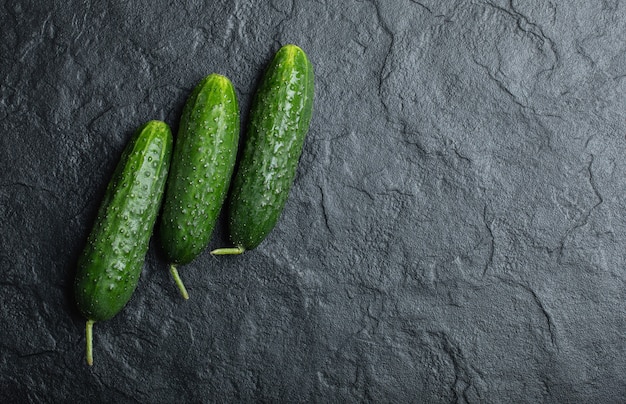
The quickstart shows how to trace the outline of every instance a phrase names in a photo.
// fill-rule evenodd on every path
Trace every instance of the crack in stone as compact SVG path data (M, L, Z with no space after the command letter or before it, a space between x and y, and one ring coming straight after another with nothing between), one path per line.
M401 131L402 134L406 135L406 137L400 137L391 135L393 138L400 141L406 145L414 147L419 154L426 156L430 154L424 147L419 140L411 140L411 138L419 139L425 137L420 131L414 130L409 129L408 124L403 120Z
M455 402L462 402L461 397L467 401L468 401L468 391L472 386L472 378L465 363L465 358L460 348L451 342L449 337L445 332L427 331L427 333L442 342L442 349L451 360L454 370L454 381L450 387Z
M327 204L326 200L326 196L323 187L320 185L318 185L319 190L321 195L321 201L322 213L325 225L325 226L330 233L334 236L335 235L329 223L329 217L326 206Z
M150 345L153 346L157 347L159 344L155 342L144 336L144 334L142 333L135 332L131 330L128 330L123 332L119 335L128 335L133 337Z
M597 186L592 170L592 165L595 157L592 153L590 160L586 167L586 170L588 174L588 180L591 187L597 200L597 202L590 208L587 211L572 227L568 229L560 241L558 248L556 250L558 254L557 262L561 264L567 239L577 230L585 226L588 222L592 212L604 202L604 200Z
M379 4L376 0L371 0L370 2L376 10L376 14L379 25L388 36L390 39L390 43L384 56L381 70L378 76L378 93L379 99L385 111L386 118L390 115L390 111L389 107L385 101L385 98L383 94L383 89L385 81L390 75L391 71L386 71L388 68L388 62L394 46L395 37L392 31L383 20Z
M495 252L495 237L493 231L491 227L494 221L488 223L487 216L487 205L484 206L483 213L483 221L486 228L489 234L490 238L490 248L489 257L484 266L482 276L484 277L487 273L492 265Z
M369 191L350 184L345 184L345 187L357 191L366 195L370 200L375 201L375 199L374 194Z
M23 182L17 181L18 182L0 184L0 188L21 187L27 188L28 190L36 193L42 191L47 194L51 195L55 200L61 200L61 198L55 194L55 192L49 189L29 184Z
M594 175L592 170L592 166L595 157L592 153L587 169L589 177L589 182L591 187L594 192L595 196L598 198L598 202L590 209L585 220L586 222L592 211L605 201L604 200L601 194L598 189Z
M410 0L412 3L417 5L426 10L429 14L433 14L433 11L428 7L422 3L416 0Z
M478 61L473 55L472 59L474 63L483 69L486 73L491 81L495 82L498 87L507 95L510 97L513 102L519 106L524 109L529 109L529 106L521 102L518 98L507 86L504 81L499 78L493 73L491 72L490 67ZM501 72L500 68L497 70Z
M472 163L472 159L469 159L471 158L465 156L459 152L457 147L453 143L452 148L452 149L456 156L460 159L465 161L469 163Z
M554 42L543 31L542 27L533 22L531 22L529 18L516 9L513 3L513 0L509 0L508 4L508 8L503 7L493 3L494 2L487 1L483 4L507 15L516 21L516 26L523 32L531 36L540 42L543 46L546 42L555 55L557 54ZM528 26L528 28L523 26L524 25Z
M520 98L512 92L504 81L496 76L496 74L492 73L489 67L479 61L474 57L472 57L473 62L484 70L491 81L495 82L498 87L517 105L525 111L530 111L532 115L546 117L557 118L564 121L565 119L557 113L549 112L539 112L535 106L528 105L520 100ZM549 68L540 71L536 74L540 74L544 72L554 70L554 68ZM499 66L497 71L505 77L506 77ZM543 128L543 125L540 121L539 123Z
M554 41L545 34L542 27L537 24L530 21L529 17L523 14L516 9L511 0L509 3L509 8L503 7L488 1L483 3L485 6L490 7L499 12L503 13L516 21L516 25L518 29L540 43L541 45L548 44L554 60L552 62L549 67L539 70L536 74L536 76L546 73L550 76L558 64L560 59L559 52ZM530 109L534 114L541 115L534 107L527 105L527 101L522 100L510 90L505 81L496 76L498 72L504 77L506 77L500 66L495 74L484 64L479 62L476 57L472 57L474 62L485 70L490 79L496 83L500 89L512 99L516 104L525 109Z
M534 302L540 310L546 322L546 327L549 334L551 344L555 347L556 350L559 351L559 347L556 335L555 325L552 316L543 303L535 291L529 286L519 281L514 280L498 276L497 279L510 286L520 288L526 291L532 298Z
M275 11L284 15L285 16L277 21L276 26L282 26L282 24L292 18L294 13L294 1L290 0L289 3L288 11L281 10L274 2L270 2L270 7ZM283 30L279 30L278 29L273 39L279 44L282 42L279 40Z
M39 356L60 353L58 352L60 351L47 349L48 350L44 350L25 354L18 355L18 358L22 359L27 358Z

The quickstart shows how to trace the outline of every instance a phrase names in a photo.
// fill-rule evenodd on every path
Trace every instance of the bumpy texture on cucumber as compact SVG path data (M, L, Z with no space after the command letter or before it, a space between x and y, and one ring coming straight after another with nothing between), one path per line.
M86 246L79 259L77 274L75 281L75 296L78 308L87 319L87 360L91 365L91 328L94 322L109 319L115 315L127 304L136 288L160 205L170 164L173 142L170 128L162 121L150 121L137 130L125 149L108 186Z
M184 107L175 144L172 164L167 186L160 228L161 244L171 264L172 273L184 297L188 296L177 273L176 266L189 263L203 251L208 244L217 218L226 197L235 164L239 137L239 111L234 87L227 77L216 74L211 74L202 80L193 90Z
M237 247L213 250L212 254L237 254L257 247L274 227L283 209L296 173L297 166L312 114L314 85L313 81L313 68L304 51L295 45L285 45L276 54L266 71L253 101L251 116L242 156L233 182L229 205L229 229L231 240Z

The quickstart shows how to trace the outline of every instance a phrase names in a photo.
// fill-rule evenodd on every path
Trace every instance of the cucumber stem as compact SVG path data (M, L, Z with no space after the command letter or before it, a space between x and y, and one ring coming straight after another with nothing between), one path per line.
M87 364L90 366L94 365L93 364L93 345L92 341L93 337L93 324L96 322L93 320L88 320L86 323L86 356Z
M241 254L245 252L245 248L241 247L234 247L230 248L219 248L214 250L209 253L212 255L237 255Z
M189 299L189 296L187 291L180 277L176 267L173 263L170 267L170 272L173 277L175 282L178 287L181 294L184 299Z

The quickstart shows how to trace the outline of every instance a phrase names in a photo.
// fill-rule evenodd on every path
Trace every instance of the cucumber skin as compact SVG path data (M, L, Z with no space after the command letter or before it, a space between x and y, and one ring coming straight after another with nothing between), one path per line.
M225 200L235 164L239 139L239 112L237 99L234 87L228 78L217 74L211 74L198 83L187 100L180 121L160 224L161 244L171 264L187 264L200 254L207 246L218 216Z
M149 121L137 130L125 148L108 186L86 246L78 261L78 268L74 286L77 305L82 314L89 320L100 321L109 319L118 313L130 299L137 285L161 201L171 158L173 141L170 129L163 121Z
M312 114L314 85L313 68L304 51L295 45L285 45L278 51L269 65L261 81L253 102L247 136L238 170L234 178L229 206L229 229L231 241L240 249L249 250L258 246L274 227L283 209L293 182Z

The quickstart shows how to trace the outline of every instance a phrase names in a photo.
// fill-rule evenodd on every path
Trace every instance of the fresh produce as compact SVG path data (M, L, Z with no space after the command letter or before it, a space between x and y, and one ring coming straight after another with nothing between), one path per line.
M296 173L297 166L312 114L313 98L313 68L304 51L295 45L285 45L276 54L265 73L253 102L250 121L241 160L233 181L228 214L230 238L235 248L221 248L211 251L214 255L239 254L258 246L274 227L283 209Z
M234 88L228 78L217 74L211 74L202 80L193 90L184 107L175 144L171 169L168 181L160 227L161 244L170 263L170 271L176 282L183 297L187 300L188 294L178 273L177 266L189 263L207 247L217 218L226 197L235 164L239 138L239 117L238 104Z
M130 299L137 286L162 197L171 158L173 139L168 125L160 121L150 121L139 128L125 148L106 191L86 246L79 259L75 283L75 296L78 308L87 319L86 327L87 363L93 365L92 342L92 327L95 322L107 320L119 313Z

